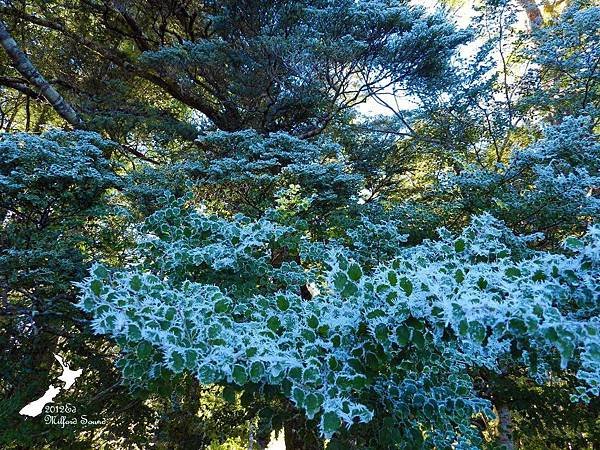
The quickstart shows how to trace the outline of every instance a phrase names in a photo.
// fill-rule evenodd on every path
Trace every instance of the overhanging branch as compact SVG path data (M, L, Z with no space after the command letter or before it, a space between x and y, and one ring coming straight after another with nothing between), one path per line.
M83 128L84 123L75 110L61 95L41 74L35 67L10 34L2 20L0 20L0 45L4 48L16 70L32 85L37 89L42 96L46 99L59 115L75 128ZM23 92L26 85L13 83L13 87ZM31 90L31 92L37 95L37 91Z

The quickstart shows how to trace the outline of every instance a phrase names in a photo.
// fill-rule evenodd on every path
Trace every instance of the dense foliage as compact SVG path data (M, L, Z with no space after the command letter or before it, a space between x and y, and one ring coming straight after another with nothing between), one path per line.
M393 437L378 444L385 447L404 444L409 449L422 439L425 446L468 448L481 442L477 430L470 426L470 418L477 414L492 415L490 403L476 395L466 368L499 371L506 364L526 366L535 380L545 380L552 367L566 369L570 363L581 383L574 395L589 403L590 396L597 396L600 371L598 321L600 231L593 227L582 241L571 237L566 243L573 257L526 250L531 238L517 237L489 215L479 216L457 237L440 229L441 239L398 250L395 256L367 272L355 259L353 251L342 246L307 243L293 236L293 229L237 216L234 223L210 217L179 203L157 212L147 219L133 259L142 263L137 267L110 273L103 265L95 265L83 286L82 308L94 314L94 331L115 336L125 355L122 372L136 383L146 383L165 376L164 367L175 374L189 369L204 384L227 382L243 386L249 383L274 385L311 419L318 415L322 434L329 439L343 425L370 421L391 419ZM294 250L294 240L309 273L293 261L274 268L270 261L269 249L285 247ZM308 302L300 296L300 285L313 281L319 293ZM423 438L414 429L427 430Z
M229 1L0 1L0 257L0 446L8 448L265 448L274 432L283 432L287 449L593 448L600 440L600 139L600 7L586 1L546 2L543 11L533 2L488 1L470 9L481 31L468 31L452 22L450 5L434 11L402 1L375 0ZM17 413L56 380L55 352L83 374L55 403L71 403L92 422L59 426ZM379 106L380 116L360 114L364 103Z

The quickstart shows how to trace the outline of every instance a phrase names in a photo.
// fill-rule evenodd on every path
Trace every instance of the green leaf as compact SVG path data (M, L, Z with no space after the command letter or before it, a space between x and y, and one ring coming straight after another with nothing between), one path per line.
M431 400L430 400L424 405L423 409L425 414L425 417L430 418L434 418L437 412L436 409L436 403Z
M106 326L111 329L115 327L114 326L116 322L116 316L113 314L107 314L105 317ZM139 327L138 330L139 332Z
M354 281L358 281L360 279L362 275L362 271L359 265L355 263L353 263L349 266L348 271L348 275L350 279Z
M94 300L89 296L85 295L87 296L83 297L83 307L86 311L90 311L94 308L95 304Z
M354 282L348 282L345 287L343 291L341 293L342 298L346 298L350 297L358 292L358 288Z
M431 315L438 318L442 318L444 314L443 315L444 311L441 307L436 306L432 307Z
M217 313L225 313L229 311L230 307L228 300L224 298L215 303L214 310Z
M362 389L366 386L367 380L368 379L364 376L360 375L353 377L351 381L352 387L357 390L361 390Z
M177 351L173 351L171 354L171 359L173 370L176 372L180 372L183 370L185 362L183 356Z
M425 398L422 394L418 393L416 394L415 394L412 401L413 405L419 408L423 407L423 406L425 402Z
M203 384L212 384L216 382L218 374L214 367L207 365L202 365L198 370L197 375L199 381Z
M303 381L306 383L316 382L320 380L320 374L318 370L313 367L309 367L304 370L303 375Z
M216 339L221 333L223 331L221 326L217 323L214 323L208 327L208 337L211 339Z
M397 292L391 291L393 292L389 292L386 296L386 301L389 305L393 305L397 299Z
M505 275L508 277L517 277L521 275L521 270L516 267L510 267L505 270Z
M140 328L135 324L129 324L128 329L127 338L131 340L137 340L141 338L142 336Z
M147 341L143 341L138 344L136 353L137 353L138 358L143 359L145 359L149 357L152 353L153 349L152 345L148 342Z
M463 252L465 249L465 241L461 239L457 239L459 240L456 240L454 246L457 253Z
M394 271L390 271L387 273L387 277L389 282L391 286L395 286L396 285L398 281L396 272Z
M334 356L330 356L328 360L328 364L329 368L333 371L336 371L341 368L341 364L340 363Z
M98 278L104 279L108 278L108 274L109 275L107 270L104 266L100 265L97 265L93 271L93 274Z
M194 349L186 349L185 352L185 364L187 369L192 370L196 367L197 363L198 355L197 351Z
M468 332L468 324L467 320L464 319L460 321L459 326L459 335L464 336L466 336Z
M297 388L294 388L292 393L292 397L298 407L302 407L304 403L305 398L305 394L303 390L302 389L295 387Z
M100 296L102 291L102 285L101 281L95 279L91 281L90 288L93 294L97 296Z
M336 334L332 336L331 341L333 346L337 348L338 347L340 347L341 343L341 336L338 334Z
M543 271L539 270L537 270L532 277L533 281L542 281L546 280L547 276L546 275Z
M524 321L519 318L513 318L509 320L509 326L511 330L512 331L517 334L523 334L527 332L527 327Z
M339 291L343 290L343 289L346 284L348 280L345 274L341 272L339 272L335 275L334 280L334 284L335 288Z
M314 417L314 414L320 409L322 402L317 395L316 395L312 393L305 397L304 405L306 409L309 416L310 417Z
M556 327L549 327L544 330L544 334L547 339L552 343L556 343L559 339L558 334L555 328Z
M131 279L129 284L130 284L131 289L136 292L140 290L142 286L142 283L140 278L139 275L134 275Z
M288 310L290 305L289 301L285 296L281 295L279 295L276 300L277 304L277 307L282 311L286 311Z
M272 330L272 331L277 332L281 326L281 322L279 318L276 316L271 316L267 321L267 327Z
M407 296L410 296L413 291L413 284L408 278L404 277L400 279L400 286L404 291Z
M302 379L302 368L297 366L296 366L294 367L293 367L288 371L288 375L292 380L299 381Z
M424 349L425 341L423 333L417 330L413 330L412 336L412 340L416 347L420 349Z
M241 386L247 383L248 379L247 373L245 368L243 366L239 365L235 365L232 371L232 377L233 379L236 383L237 384Z
M401 325L397 328L396 332L398 344L403 346L408 344L408 343L410 339L410 330L407 326L403 325Z
M317 331L320 336L324 338L326 338L329 336L329 332L330 328L329 325L325 324L319 326Z
M557 346L560 354L561 360L560 366L563 370L567 368L568 363L572 356L574 352L575 347L572 343L568 341L563 339Z
M165 313L165 319L169 321L173 320L177 312L175 308L171 307L168 307Z
M584 243L579 239L574 237L568 237L565 242L565 244L568 248L575 249L579 249L584 247Z
M318 318L314 315L311 315L307 320L307 324L310 328L315 329L319 326L319 322Z
M477 321L471 321L469 324L469 331L471 335L476 341L481 342L485 339L487 333L486 332L486 328L484 325Z
M316 338L316 334L311 329L305 328L300 331L301 335L307 342L311 343L315 342Z
M388 337L388 330L386 325L384 324L378 324L375 329L375 337L376 337L378 341L386 341Z
M480 277L477 282L477 286L482 290L484 290L488 285L488 283L486 279L482 277Z
M323 432L325 437L329 438L339 429L341 425L341 421L335 413L331 412L327 412L323 415L322 420Z
M263 363L259 361L256 361L252 363L250 370L250 377L253 382L257 382L260 380L264 373L265 368Z

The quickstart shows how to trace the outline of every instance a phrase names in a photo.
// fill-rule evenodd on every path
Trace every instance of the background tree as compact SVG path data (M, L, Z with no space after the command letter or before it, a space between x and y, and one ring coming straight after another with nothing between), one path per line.
M585 447L598 440L597 265L598 165L598 7L581 1L544 8L526 30L518 28L524 2L486 2L476 12L480 33L460 31L447 21L449 10L428 14L420 7L389 1L156 2L84 0L68 2L0 1L0 19L12 39L0 66L0 128L11 133L0 135L2 325L8 330L3 346L3 446L119 446L201 448L218 445L267 444L271 431L284 429L287 448L324 448L342 448L493 447L497 444L526 448ZM49 380L51 351L65 352L73 366L88 368L71 400L90 414L111 417L104 427L55 430L19 418L15 412ZM90 132L40 131L68 125L29 72L17 70L23 58L63 97ZM378 102L387 115L365 118L356 109L363 101ZM562 410L554 422L539 411ZM461 45L476 49L469 57Z

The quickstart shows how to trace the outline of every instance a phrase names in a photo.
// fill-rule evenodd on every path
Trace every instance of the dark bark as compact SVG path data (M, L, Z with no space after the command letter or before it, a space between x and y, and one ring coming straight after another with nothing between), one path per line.
M75 128L82 128L84 123L75 110L60 94L39 72L31 62L27 56L19 47L8 31L3 21L0 20L0 44L5 50L17 71L32 85L36 88L39 92L52 106L59 115Z
M35 99L40 97L39 93L30 87L27 81L20 78L0 76L0 85L16 90L24 94L30 98Z
M499 442L504 450L515 450L512 422L511 418L511 414L510 410L508 406L503 404L498 406L497 408L499 423L498 427L499 429Z
M132 36L136 43L136 44L141 51L147 51L152 49L147 39L144 35L143 31L133 17L129 12L124 4L117 0L112 0L112 4L115 10L120 14L127 24L133 33Z

